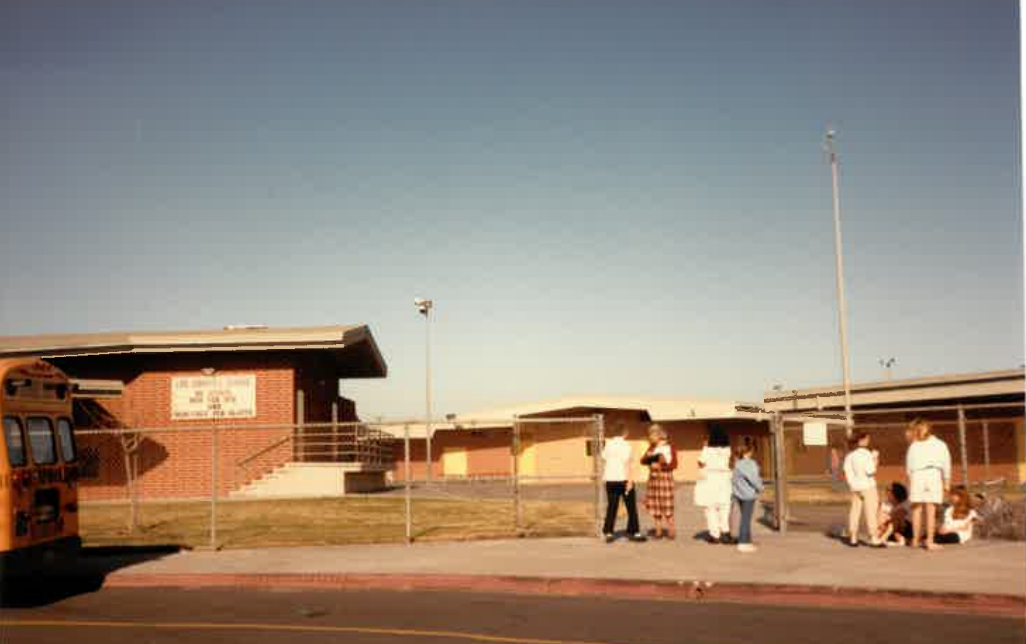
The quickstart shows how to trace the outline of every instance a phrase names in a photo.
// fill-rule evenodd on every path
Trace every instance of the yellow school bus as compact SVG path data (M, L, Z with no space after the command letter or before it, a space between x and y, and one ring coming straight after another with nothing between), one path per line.
M0 418L2 422L2 439L0 443L0 567L7 574L44 567L59 559L55 555L75 554L80 546L78 512L78 467L72 420L72 394L69 379L57 368L42 360L30 359L0 359Z

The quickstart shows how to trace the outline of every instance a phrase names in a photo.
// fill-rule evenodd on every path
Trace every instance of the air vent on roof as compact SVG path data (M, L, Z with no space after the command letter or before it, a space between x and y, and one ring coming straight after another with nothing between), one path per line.
M267 325L262 325L257 324L253 325L227 325L222 328L226 331L249 330L260 330L269 328Z

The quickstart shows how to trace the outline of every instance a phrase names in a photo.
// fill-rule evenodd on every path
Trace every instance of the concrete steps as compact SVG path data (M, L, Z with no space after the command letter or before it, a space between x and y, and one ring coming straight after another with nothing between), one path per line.
M290 462L276 468L267 474L230 493L230 498L237 499L308 498L322 498L339 497L349 493L369 492L383 489L385 485L385 468L357 463L306 463Z

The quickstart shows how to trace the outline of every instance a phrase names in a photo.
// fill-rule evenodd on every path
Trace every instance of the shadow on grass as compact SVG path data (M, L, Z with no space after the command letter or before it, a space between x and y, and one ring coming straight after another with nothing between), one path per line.
M31 608L55 603L79 595L94 592L101 588L107 575L125 567L156 559L179 552L182 548L172 545L154 545L150 546L118 546L84 547L75 555L69 555L56 562L45 565L24 566L19 568L5 568L0 576L0 608Z

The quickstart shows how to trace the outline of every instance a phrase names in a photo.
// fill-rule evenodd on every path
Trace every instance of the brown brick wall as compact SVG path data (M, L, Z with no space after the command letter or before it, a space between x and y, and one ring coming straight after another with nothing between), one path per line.
M126 427L149 428L175 428L183 431L145 433L140 444L139 461L139 498L195 498L209 496L211 489L212 437L209 420L172 421L171 416L171 379L176 376L202 373L184 370L145 371L126 383L122 399L106 399L99 402ZM256 418L216 421L223 425L256 425L280 423L283 427L274 429L222 430L218 443L218 489L222 495L285 462L289 458L291 447L287 443L242 468L237 462L290 433L293 420L293 371L287 367L253 368L238 365L233 369L218 369L217 374L252 373L256 375ZM99 457L98 478L83 478L81 490L83 501L121 499L126 495L124 463L120 441L107 436L85 436L79 438L83 453L89 458Z
M277 428L221 429L218 442L218 491L222 496L291 459L293 446L287 441L242 466L237 462L291 434L296 412L295 403L297 385L305 390L307 422L323 422L331 419L331 401L337 393L337 381L329 365L312 360L269 354L185 354L168 356L126 357L84 361L68 359L61 365L75 377L111 378L125 381L124 396L93 401L124 427L171 428L182 431L145 433L139 453L139 498L207 498L211 490L212 437L209 420L172 421L171 416L171 378L184 375L200 375L204 367L214 367L217 374L256 374L256 417L248 419L225 419L216 423L236 426L280 424ZM119 439L102 435L79 435L79 443L88 476L82 480L81 493L83 501L125 499L127 492L123 453ZM339 399L339 420L357 420L353 401ZM79 429L87 429L79 418Z
M1022 457L1017 446L1016 433L1022 431L1021 419L988 419L990 470L985 465L982 423L976 420L968 421L966 427L966 450L969 480L975 482L991 479L1004 478L1011 482L1020 481L1020 465ZM906 481L905 458L907 447L902 426L892 425L877 427L865 425L858 428L870 433L872 447L880 451L880 465L877 476L878 482ZM805 446L802 442L801 429L789 427L787 438L787 463L789 476L824 476L829 468L829 447ZM957 425L955 422L933 422L934 434L948 445L952 458L952 478L954 483L962 482L961 456ZM840 448L843 457L845 446L843 428L830 430L830 442Z
M512 466L512 432L507 429L488 432L472 432L466 441L469 450L468 455L468 470L470 474L482 476L507 476L511 474Z
M410 472L411 480L423 480L426 476L427 469L425 456L426 452L426 440L422 439L410 439ZM405 480L404 452L405 448L403 440L399 439L396 443L396 460L393 467L392 474L394 480ZM435 455L435 460L432 466L432 474L437 475L441 474L441 465L440 456L441 450L437 448L433 440L432 451Z
M1017 453L1015 436L1016 422L1012 420L990 420L988 424L990 455L989 478L1004 478L1010 481L1019 481L1019 463L1021 456ZM881 463L877 479L883 482L905 480L905 455L907 447L901 428L887 427L869 431L873 446L881 451ZM981 423L970 421L966 427L966 453L968 464L968 476L970 481L983 481L989 476L985 464ZM938 424L933 425L934 434L946 443L952 455L952 482L958 485L962 480L961 454L957 423Z

